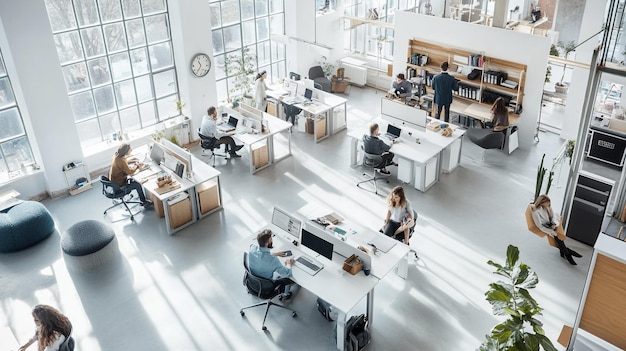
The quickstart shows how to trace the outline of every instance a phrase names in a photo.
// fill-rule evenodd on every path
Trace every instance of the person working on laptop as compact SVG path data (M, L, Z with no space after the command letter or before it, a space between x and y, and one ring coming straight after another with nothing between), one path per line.
M248 257L248 265L250 272L256 276L277 281L284 285L284 289L283 300L291 298L290 285L295 284L289 277L293 274L291 268L296 261L292 258L287 259L284 266L276 256L282 255L282 252L272 253L270 251L273 247L273 235L270 229L265 229L257 234L257 238L258 246L251 245Z
M371 123L369 129L371 135L363 135L363 146L364 152L369 154L380 155L382 158L382 163L380 172L384 174L391 174L385 167L392 165L397 166L397 163L393 162L394 153L389 152L391 145L386 144L383 140L379 139L380 132L379 127L377 123ZM391 140L391 144L394 145L394 140Z
M414 215L414 211L409 201L405 196L404 189L400 186L395 186L387 197L388 212L387 212L382 230L385 235L399 239L398 237L402 238L402 242L408 245L410 230L415 224L413 216Z
M130 176L140 171L144 164L136 162L139 161L130 155L132 150L130 145L126 143L119 145L117 152L114 154L109 174L109 180L114 183L118 184L125 192L127 194L135 190L139 197L142 206L147 209L153 208L153 204L151 200L147 200L143 191L142 185L134 180Z
M207 115L203 116L203 117L200 129L200 134L206 137L216 139L215 144L216 145L226 144L226 152L229 152L231 157L242 157L235 152L243 148L243 145L236 145L234 139L230 136L234 135L235 131L226 132L222 132L217 129L217 121L218 115L217 110L214 106L210 106L207 111Z
M392 93L398 98L406 97L412 95L412 84L405 79L405 75L403 73L399 73L396 77L396 80L392 84Z

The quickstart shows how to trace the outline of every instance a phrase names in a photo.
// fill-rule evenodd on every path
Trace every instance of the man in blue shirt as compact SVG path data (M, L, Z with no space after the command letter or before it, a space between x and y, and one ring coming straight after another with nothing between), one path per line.
M244 145L236 145L234 140L232 136L235 132L233 131L225 133L222 132L217 129L217 121L216 123L218 117L217 110L214 106L210 106L207 111L207 115L203 116L203 117L200 129L200 134L204 136L209 138L213 138L217 139L215 143L217 147L222 144L227 144L226 148L226 152L230 152L230 157L242 157L235 152L241 149Z
M257 235L258 246L252 245L248 257L248 266L252 274L256 276L276 281L282 279L286 280L284 289L283 300L291 298L290 285L294 283L289 279L283 279L289 277L293 274L291 268L296 261L292 258L288 259L283 266L277 256L284 254L281 252L272 254L270 251L273 247L272 231L266 228Z

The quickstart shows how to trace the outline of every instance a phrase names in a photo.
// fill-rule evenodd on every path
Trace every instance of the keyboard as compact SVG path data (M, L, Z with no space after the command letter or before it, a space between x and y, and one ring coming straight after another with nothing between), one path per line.
M311 275L314 275L322 269L324 267L320 264L319 264L314 260L313 259L306 256L301 256L296 259L296 267L297 267L303 270L307 273Z

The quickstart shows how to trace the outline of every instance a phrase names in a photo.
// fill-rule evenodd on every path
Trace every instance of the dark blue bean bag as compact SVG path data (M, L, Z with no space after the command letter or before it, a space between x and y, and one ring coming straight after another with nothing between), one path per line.
M50 213L44 205L35 201L26 201L1 212L0 213L0 252L7 253L21 250L32 246L40 242L50 236L55 230L55 223Z

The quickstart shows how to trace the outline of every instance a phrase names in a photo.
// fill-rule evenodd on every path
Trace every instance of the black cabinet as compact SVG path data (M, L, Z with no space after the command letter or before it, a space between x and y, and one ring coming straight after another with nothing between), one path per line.
M595 176L585 172L581 172L578 177L576 188L567 226L567 236L592 246L594 245L600 232L613 185L612 181Z

